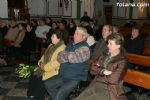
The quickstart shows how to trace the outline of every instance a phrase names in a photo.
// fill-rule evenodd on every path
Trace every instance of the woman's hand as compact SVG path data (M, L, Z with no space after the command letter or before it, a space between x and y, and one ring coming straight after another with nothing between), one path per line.
M102 73L104 73L104 75L108 75L112 74L112 71L106 70Z
M40 62L39 65L40 69L44 70L44 68L45 64L42 62Z

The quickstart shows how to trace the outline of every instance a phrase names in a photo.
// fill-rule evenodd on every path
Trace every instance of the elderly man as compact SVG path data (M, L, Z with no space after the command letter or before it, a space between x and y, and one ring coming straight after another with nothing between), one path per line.
M88 37L88 33L87 33L86 29L85 29L81 27L77 27L77 28L74 35L74 42L71 44L63 51L58 55L58 60L61 64L59 72L59 75L57 75L51 78L46 81L45 80L45 85L48 92L52 99L53 100L66 100L69 94L77 85L80 81L86 81L88 76L88 61L90 57L90 48L86 41L87 37Z
M98 58L100 55L105 53L105 51L106 53L108 49L106 41L108 36L112 34L112 26L111 25L107 25L107 24L103 26L102 33L102 37L97 43L94 49L94 51L91 57L91 60L95 60L98 59Z

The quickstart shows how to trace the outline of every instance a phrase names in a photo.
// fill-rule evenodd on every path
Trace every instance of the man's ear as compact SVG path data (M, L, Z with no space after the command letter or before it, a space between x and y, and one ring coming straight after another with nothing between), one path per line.
M84 35L83 34L83 39L87 39L88 38Z

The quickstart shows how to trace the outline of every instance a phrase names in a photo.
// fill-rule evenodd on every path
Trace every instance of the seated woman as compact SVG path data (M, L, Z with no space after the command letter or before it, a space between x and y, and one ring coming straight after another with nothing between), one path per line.
M108 37L108 53L106 54L101 55L98 60L94 62L90 68L90 73L96 77L94 79L91 83L77 98L74 99L76 100L127 100L126 96L124 95L123 86L123 79L126 72L126 65L127 61L125 55L125 51L122 47L124 41L123 37L119 34L113 34L109 36Z
M29 98L33 98L34 96L34 100L45 100L44 95L46 91L44 86L43 81L45 81L49 78L53 76L58 74L59 67L60 65L58 61L57 60L57 56L59 53L60 52L64 50L65 49L65 45L63 41L61 39L61 35L59 30L56 30L52 32L51 40L52 42L48 47L45 52L41 58L38 62L38 66L41 71L42 69L42 75L32 75L30 78L28 88L27 95Z
M24 54L28 54L30 50L31 51L32 51L36 49L36 37L35 30L33 30L33 25L28 23L26 27L26 31L27 29L24 39L21 44L21 46L20 50L21 48L20 52L22 52Z
M137 28L136 26L132 28L132 30L131 37L127 38L125 41L125 45L124 46L128 53L141 54L143 54L144 50L144 37L143 39L140 35L140 31L138 26Z
M14 61L14 58L16 62L16 60L19 61L22 59L23 59L21 55L20 54L19 48L21 47L21 44L24 39L26 31L26 24L24 23L20 23L18 24L19 32L14 42L11 43L9 54L11 58L12 56Z
M11 56L15 58L15 60L24 61L23 56L29 54L29 53L31 50L35 50L36 46L36 36L34 31L33 28L32 24L27 24L25 28L26 28L25 36L22 37L24 37L21 43L20 42L18 46L15 46L15 45L11 47Z
M7 32L4 37L5 40L10 42L10 43L15 41L16 37L18 36L19 30L17 22L14 20L10 20L8 28L9 28Z
M144 39L141 35L140 37L140 31L139 27L135 26L132 28L131 37L127 38L125 41L125 45L124 46L127 52L130 53L142 55L144 52ZM130 68L136 68L135 65L136 64L128 63L127 67L128 66Z

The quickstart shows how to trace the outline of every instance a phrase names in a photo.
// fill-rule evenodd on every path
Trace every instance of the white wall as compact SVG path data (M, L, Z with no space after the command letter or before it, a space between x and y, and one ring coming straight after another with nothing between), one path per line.
M77 0L70 0L70 6L68 8L69 11L67 11L71 14L67 14L67 12L65 12L65 8L66 9L64 5L63 8L63 13L64 11L63 16L65 18L77 18ZM71 15L72 16L67 16L67 15ZM70 10L71 10L71 11L70 12Z
M28 0L28 2L29 14L32 16L42 16L46 15L46 8L45 4L46 6L46 1L44 0Z
M48 9L48 15L55 16L60 16L60 9L62 8L59 8L59 4L58 6L59 0L48 0L48 6L49 4Z
M8 18L8 7L7 0L0 0L0 18Z
M61 8L60 6L60 0L29 0L28 2L29 12L31 16L45 16L58 17L73 18L77 18L77 1L75 0L69 0L69 2L68 9L65 8L65 4L62 2L63 3Z
M77 1L76 0L72 0L72 18L77 18Z
M86 12L88 13L88 17L89 16L92 18L94 14L94 8L95 0L81 0L81 16L83 16L85 11Z

